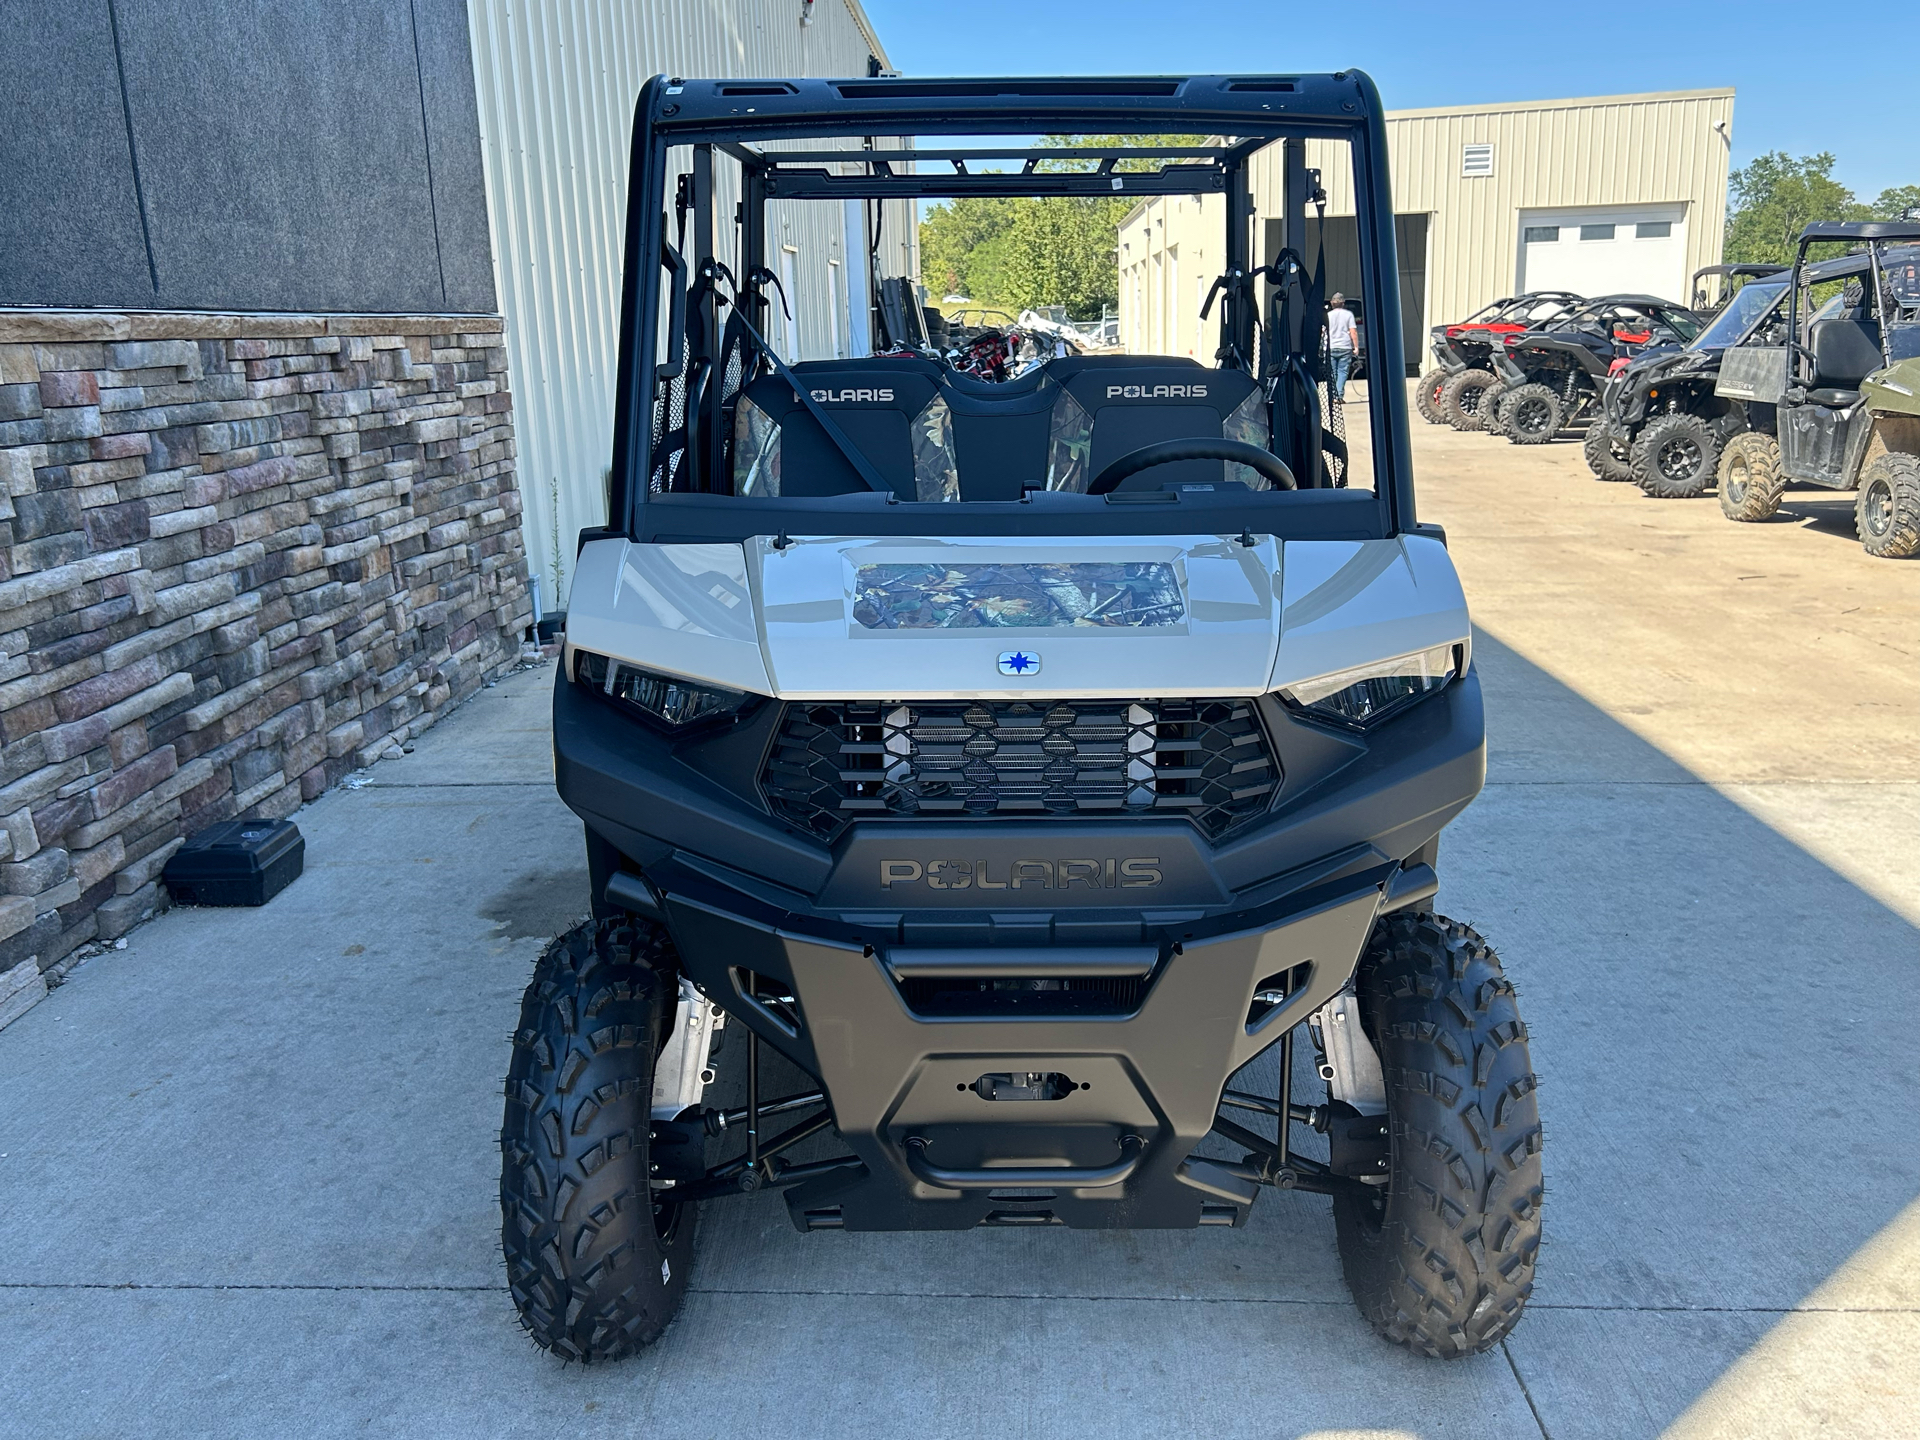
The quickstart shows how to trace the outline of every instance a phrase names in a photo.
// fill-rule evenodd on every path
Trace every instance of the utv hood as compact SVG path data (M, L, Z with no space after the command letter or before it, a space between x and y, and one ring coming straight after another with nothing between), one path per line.
M1861 388L1873 413L1920 417L1920 356L1900 361L1869 376L1862 383Z
M1277 541L1201 535L1139 538L758 537L743 544L651 545L616 539L592 541L581 550L567 613L567 644L726 687L793 699L878 699L1211 696L1257 695L1279 683L1469 638L1464 598L1443 546L1426 536L1369 541Z

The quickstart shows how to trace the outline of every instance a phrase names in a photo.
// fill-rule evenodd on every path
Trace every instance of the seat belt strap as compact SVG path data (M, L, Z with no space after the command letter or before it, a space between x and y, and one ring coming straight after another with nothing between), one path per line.
M778 356L745 315L743 309L736 304L733 317L756 343L776 374L788 383L804 407L826 435L842 453L870 490L891 495L894 491L872 464L810 393L809 387Z

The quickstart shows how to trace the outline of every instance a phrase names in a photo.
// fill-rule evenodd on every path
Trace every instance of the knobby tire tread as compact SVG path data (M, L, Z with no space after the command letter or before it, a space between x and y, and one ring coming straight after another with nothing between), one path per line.
M1888 452L1877 456L1863 469L1856 507L1857 530L1866 552L1880 558L1910 558L1920 553L1920 456L1897 452ZM1891 523L1884 535L1872 535L1867 518L1867 505L1871 487L1877 482L1886 484L1891 492L1892 510Z
M1611 482L1630 482L1633 478L1630 460L1621 456L1614 447L1619 441L1620 431L1618 425L1610 421L1596 420L1589 428L1583 440L1583 453L1587 464L1596 479Z
M523 1326L538 1344L567 1359L588 1363L618 1359L658 1339L678 1311L692 1266L695 1206L676 1206L662 1235L648 1178L654 1058L677 1001L675 956L663 929L625 917L584 923L548 944L525 994L506 1084L502 1136L502 1240L510 1290Z
M1550 387L1538 381L1509 389L1503 401L1501 433L1512 443L1522 445L1536 445L1550 443L1566 425L1565 409L1559 395ZM1522 429L1522 407L1530 404L1546 406L1550 424L1537 430Z
M1463 398L1469 390L1473 392L1473 404L1477 404L1481 393L1496 382L1496 378L1489 370L1469 369L1457 373L1448 380L1442 394L1441 407L1447 422L1457 430L1471 433L1485 428L1484 417L1463 407Z
M1358 983L1364 1016L1380 1052L1387 1084L1390 1130L1390 1182L1384 1194L1347 1192L1335 1197L1335 1217L1343 1268L1358 1305L1379 1335L1433 1358L1459 1358L1486 1351L1512 1331L1531 1293L1542 1225L1541 1131L1525 1026L1498 957L1469 926L1428 912L1392 914L1379 922L1362 957Z
M1658 499L1690 499L1702 497L1715 482L1721 449L1720 435L1712 421L1683 411L1660 416L1643 428L1631 446L1631 478L1648 497ZM1678 480L1666 474L1659 465L1661 448L1673 439L1690 439L1699 451L1699 460L1694 470Z
M1777 444L1774 437L1755 431L1733 436L1723 447L1718 464L1717 481L1718 502L1725 518L1739 522L1758 522L1772 517L1778 510L1786 481Z

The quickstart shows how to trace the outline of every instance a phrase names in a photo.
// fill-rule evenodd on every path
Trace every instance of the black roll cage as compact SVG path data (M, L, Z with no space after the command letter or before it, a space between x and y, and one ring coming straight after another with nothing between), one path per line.
M1384 114L1377 88L1364 71L1348 70L1325 75L1084 78L685 80L655 76L640 90L632 138L608 523L603 535L648 536L646 472L655 379L677 374L678 354L665 366L656 352L663 269L677 258L667 234L670 147L695 147L691 205L711 219L713 149L734 157L742 165L742 276L764 266L765 224L753 222L769 198L910 199L967 195L1102 195L1225 194L1227 205L1225 285L1220 320L1223 353L1252 357L1259 300L1253 283L1251 155L1274 141L1345 140L1351 147L1362 292L1372 316L1372 369L1394 378L1405 372ZM1359 538L1407 533L1417 527L1404 392L1387 384L1368 406L1375 479L1370 505L1362 491L1299 492L1285 500L1311 533ZM1061 133L1200 133L1235 137L1218 146L984 150L762 150L759 143L819 136ZM1285 158L1284 246L1303 251L1309 184L1302 143L1288 143ZM1041 513L1027 505L969 502L969 522L1021 529ZM1269 534L1289 510L1247 502L1236 508ZM1019 172L968 172L967 160L1021 159ZM946 161L950 174L897 173L894 165ZM1163 159L1157 170L1117 171L1119 159ZM1040 162L1092 160L1092 170L1038 170ZM865 174L833 174L828 163L863 163ZM1206 520L1208 530L1228 519L1223 509ZM696 274L711 255L687 256ZM1001 510L1027 511L1026 517L988 515Z
M1791 267L1796 282L1789 287L1787 322L1791 376L1803 383L1813 379L1813 355L1803 340L1799 301L1802 290L1841 276L1871 275L1874 279L1876 308L1884 317L1889 299L1882 284L1883 257L1889 243L1908 244L1920 242L1920 223L1903 221L1895 222L1812 222L1805 226L1797 242L1795 264ZM1819 261L1808 261L1809 247L1818 242L1864 242L1865 249ZM1888 353L1888 337L1883 325L1880 352L1884 361Z

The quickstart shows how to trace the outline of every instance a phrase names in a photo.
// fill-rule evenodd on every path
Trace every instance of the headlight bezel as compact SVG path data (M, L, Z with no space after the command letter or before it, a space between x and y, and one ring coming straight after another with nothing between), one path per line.
M728 725L750 711L762 697L756 693L713 684L580 647L572 647L568 659L569 681L608 705L666 735L677 738Z
M1465 673L1470 663L1470 645L1463 641L1454 641L1326 673L1277 687L1276 695L1292 715L1353 734L1365 734L1448 688Z

